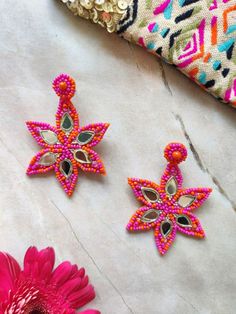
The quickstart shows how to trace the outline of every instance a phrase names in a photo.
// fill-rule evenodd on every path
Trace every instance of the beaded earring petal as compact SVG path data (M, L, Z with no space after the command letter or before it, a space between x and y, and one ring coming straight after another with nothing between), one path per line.
M30 175L45 173L54 170L57 178L68 196L71 196L77 182L79 168L87 172L91 172L105 175L105 169L102 161L99 156L92 148L98 144L102 139L109 125L108 123L104 123L90 124L84 127L79 127L79 121L78 114L71 100L75 93L76 86L74 80L69 76L65 74L60 74L53 82L53 88L59 97L59 104L56 116L56 126L54 127L46 123L34 122L35 121L26 122L28 129L37 142L42 148L31 161L27 170L27 174Z
M187 150L183 144L175 143L171 143L165 148L164 155L168 162L168 164L161 179L160 185L147 180L133 178L129 178L128 181L136 197L143 205L131 218L127 226L127 230L132 231L144 231L154 229L154 233L156 245L160 253L164 255L174 241L177 231L181 232L187 235L203 238L205 234L198 219L192 213L193 210L201 206L208 197L212 190L209 188L182 188L183 179L178 164L185 160L187 156Z

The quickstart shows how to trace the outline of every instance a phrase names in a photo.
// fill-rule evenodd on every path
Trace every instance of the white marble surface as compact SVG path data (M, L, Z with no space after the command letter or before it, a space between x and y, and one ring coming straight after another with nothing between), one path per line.
M0 184L0 249L9 252L21 260L27 247L33 244L39 247L53 246L57 252L58 262L67 259L84 266L97 292L97 298L89 305L100 310L104 314L164 314L234 314L236 307L236 212L235 173L236 163L235 132L236 111L220 103L200 89L173 68L164 64L138 47L129 44L115 35L108 34L97 26L75 17L58 1L49 0L15 1L0 1L0 56L1 64L0 79L1 85L0 108L1 177ZM60 72L66 72L76 79L78 88L74 102L80 113L81 123L85 125L90 122L110 122L111 126L104 140L96 149L102 156L109 174L104 178L81 174L73 198L68 199L53 176L29 178L24 174L29 161L39 148L27 131L24 122L28 120L43 121L53 123L58 99L51 88L51 80ZM128 175L158 181L165 165L162 153L164 146L171 141L181 141L189 148L189 158L182 166L185 187L203 185L213 187L214 192L204 206L196 211L208 236L200 241L178 235L175 244L165 257L161 257L156 250L152 232L141 234L128 234L125 230L126 223L139 205L126 182Z

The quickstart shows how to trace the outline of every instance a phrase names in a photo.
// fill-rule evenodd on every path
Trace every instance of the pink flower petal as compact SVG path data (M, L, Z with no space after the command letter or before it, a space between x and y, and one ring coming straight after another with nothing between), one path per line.
M78 134L79 124L79 119L78 114L76 109L72 103L69 99L60 99L60 100L58 108L56 115L56 125L61 137L65 139L70 143L75 139ZM61 125L62 124L62 120L65 114L69 115L70 118L73 122L73 127L71 131L66 134L66 132L62 130ZM63 140L60 141L63 142Z
M189 227L182 226L178 224L176 226L177 230L187 235L193 236L201 238L203 238L205 235L204 231L200 223L200 222L197 217L196 217L191 213L187 213L189 214L185 214L185 215L188 219L190 222L191 226ZM181 216L181 213L180 214Z
M9 293L9 291L13 289L15 285L16 280L19 276L21 270L19 265L15 259L11 256L8 254L1 252L0 253L0 302L2 303L6 301L8 297Z
M52 132L57 136L58 134L56 128L46 123L29 121L25 123L26 124L30 132L39 145L45 148L54 146L52 145L50 145L46 142L45 141L43 137L41 136L40 131L48 131L48 130Z
M164 174L162 175L161 182L161 187L164 192L167 182L173 177L174 177L177 183L178 190L179 189L180 189L182 185L183 179L181 172L178 166L178 165L173 164L169 163L166 168Z
M66 261L62 263L53 271L52 277L50 282L55 285L59 288L70 278L71 274L73 274L73 265L71 265L71 263L67 261Z
M84 145L87 147L93 147L97 145L103 138L105 133L107 130L109 126L109 124L107 123L97 123L95 124L90 124L81 128L78 133L80 133L84 131L90 131L94 133L95 134L92 139L91 141Z
M88 275L87 277L83 268L75 272L74 264L72 266L70 262L64 262L58 266L54 271L50 283L56 285L58 292L66 298L70 303L71 307L76 308L82 307L95 297L94 289L89 283Z
M25 255L24 262L24 268L23 272L26 277L29 277L36 278L39 280L47 281L50 279L52 271L54 266L55 260L55 254L53 249L51 248L47 248L43 250L39 251L38 251L36 247L30 247L27 251Z
M68 298L69 301L72 307L77 308L79 308L85 305L91 301L95 298L95 293L94 288L90 285L85 286L87 287L82 288L71 294L70 295Z
M188 206L184 208L186 209L184 210L193 210L200 207L206 200L209 196L212 191L212 189L210 188L191 188L189 189L184 189L179 191L178 195L176 195L175 200L177 203L181 198L183 196L190 196L194 198L196 199Z
M56 176L59 182L62 186L67 195L70 196L72 195L78 178L78 169L77 165L74 160L72 155L71 153L68 160L72 163L71 164L72 170L70 175L68 176L62 173L60 165L63 161L63 157L59 158L56 163L55 166L54 171L55 169Z
M155 227L157 223L157 221L148 223L149 222L143 222L141 219L141 217L145 215L145 213L151 209L150 207L140 207L131 218L126 228L127 230L132 231L146 231L151 229Z
M80 287L82 280L80 277L76 277L78 278L71 279L65 282L58 290L61 294L62 295L66 298L72 293L78 289L78 287Z
M164 215L162 216L161 216L155 229L155 233L154 233L156 245L160 253L160 254L164 255L168 250L174 241L175 240L176 232L176 225L174 219L168 218L171 223L172 223L172 227L171 231L166 237L164 236L163 235L161 231L161 224L166 221L166 217Z
M54 169L56 164L56 160L58 157L56 156L57 152L59 156L60 154L60 150L58 149L53 150L53 152L48 148L44 149L43 149L34 156L31 161L29 165L26 173L29 175L42 174ZM51 154L49 153L55 154L55 163L50 165L45 165L41 163L41 160L45 154Z
M159 186L153 182L152 182L148 180L134 178L130 178L129 177L128 182L132 189L136 198L145 205L157 208L160 206L157 202L151 202L144 196L143 189L153 189L159 196Z
M87 155L90 162L86 163L82 163L78 161L77 162L77 166L81 169L86 172L90 172L105 175L106 173L105 168L103 163L99 156L96 152L91 149L84 147L83 146L83 150Z

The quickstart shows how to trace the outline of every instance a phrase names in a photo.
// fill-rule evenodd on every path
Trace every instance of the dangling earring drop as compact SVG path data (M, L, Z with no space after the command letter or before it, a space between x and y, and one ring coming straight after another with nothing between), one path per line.
M179 143L171 143L165 148L164 155L168 162L167 166L161 179L160 185L147 180L132 178L128 179L129 184L133 190L136 197L143 205L131 218L127 226L127 230L132 231L144 231L154 229L155 242L159 251L162 255L166 253L174 241L177 231L181 232L187 235L203 238L204 232L198 219L192 213L193 210L201 206L208 197L212 190L209 188L182 188L182 184L183 180L181 172L178 165L187 158L187 151L184 145Z
M92 148L98 144L102 139L109 125L108 123L104 123L90 124L84 127L79 127L79 121L78 114L71 100L75 93L76 86L74 80L69 76L65 74L61 74L53 81L53 88L60 99L56 116L56 126L54 127L46 123L34 122L35 121L26 122L28 129L37 142L43 149L33 157L27 170L27 174L31 175L49 172L50 170L54 170L58 180L67 194L71 196L77 182L79 168L87 172L91 172L101 174L105 174L105 169L102 161L99 156Z

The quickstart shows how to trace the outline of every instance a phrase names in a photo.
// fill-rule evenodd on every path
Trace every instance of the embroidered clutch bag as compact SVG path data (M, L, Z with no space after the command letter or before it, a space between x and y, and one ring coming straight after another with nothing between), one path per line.
M126 39L139 45L155 55L159 56L167 62L174 65L187 76L213 95L220 100L233 106L236 107L236 6L235 0L62 0L73 13L99 24L104 27L110 32L115 32Z

